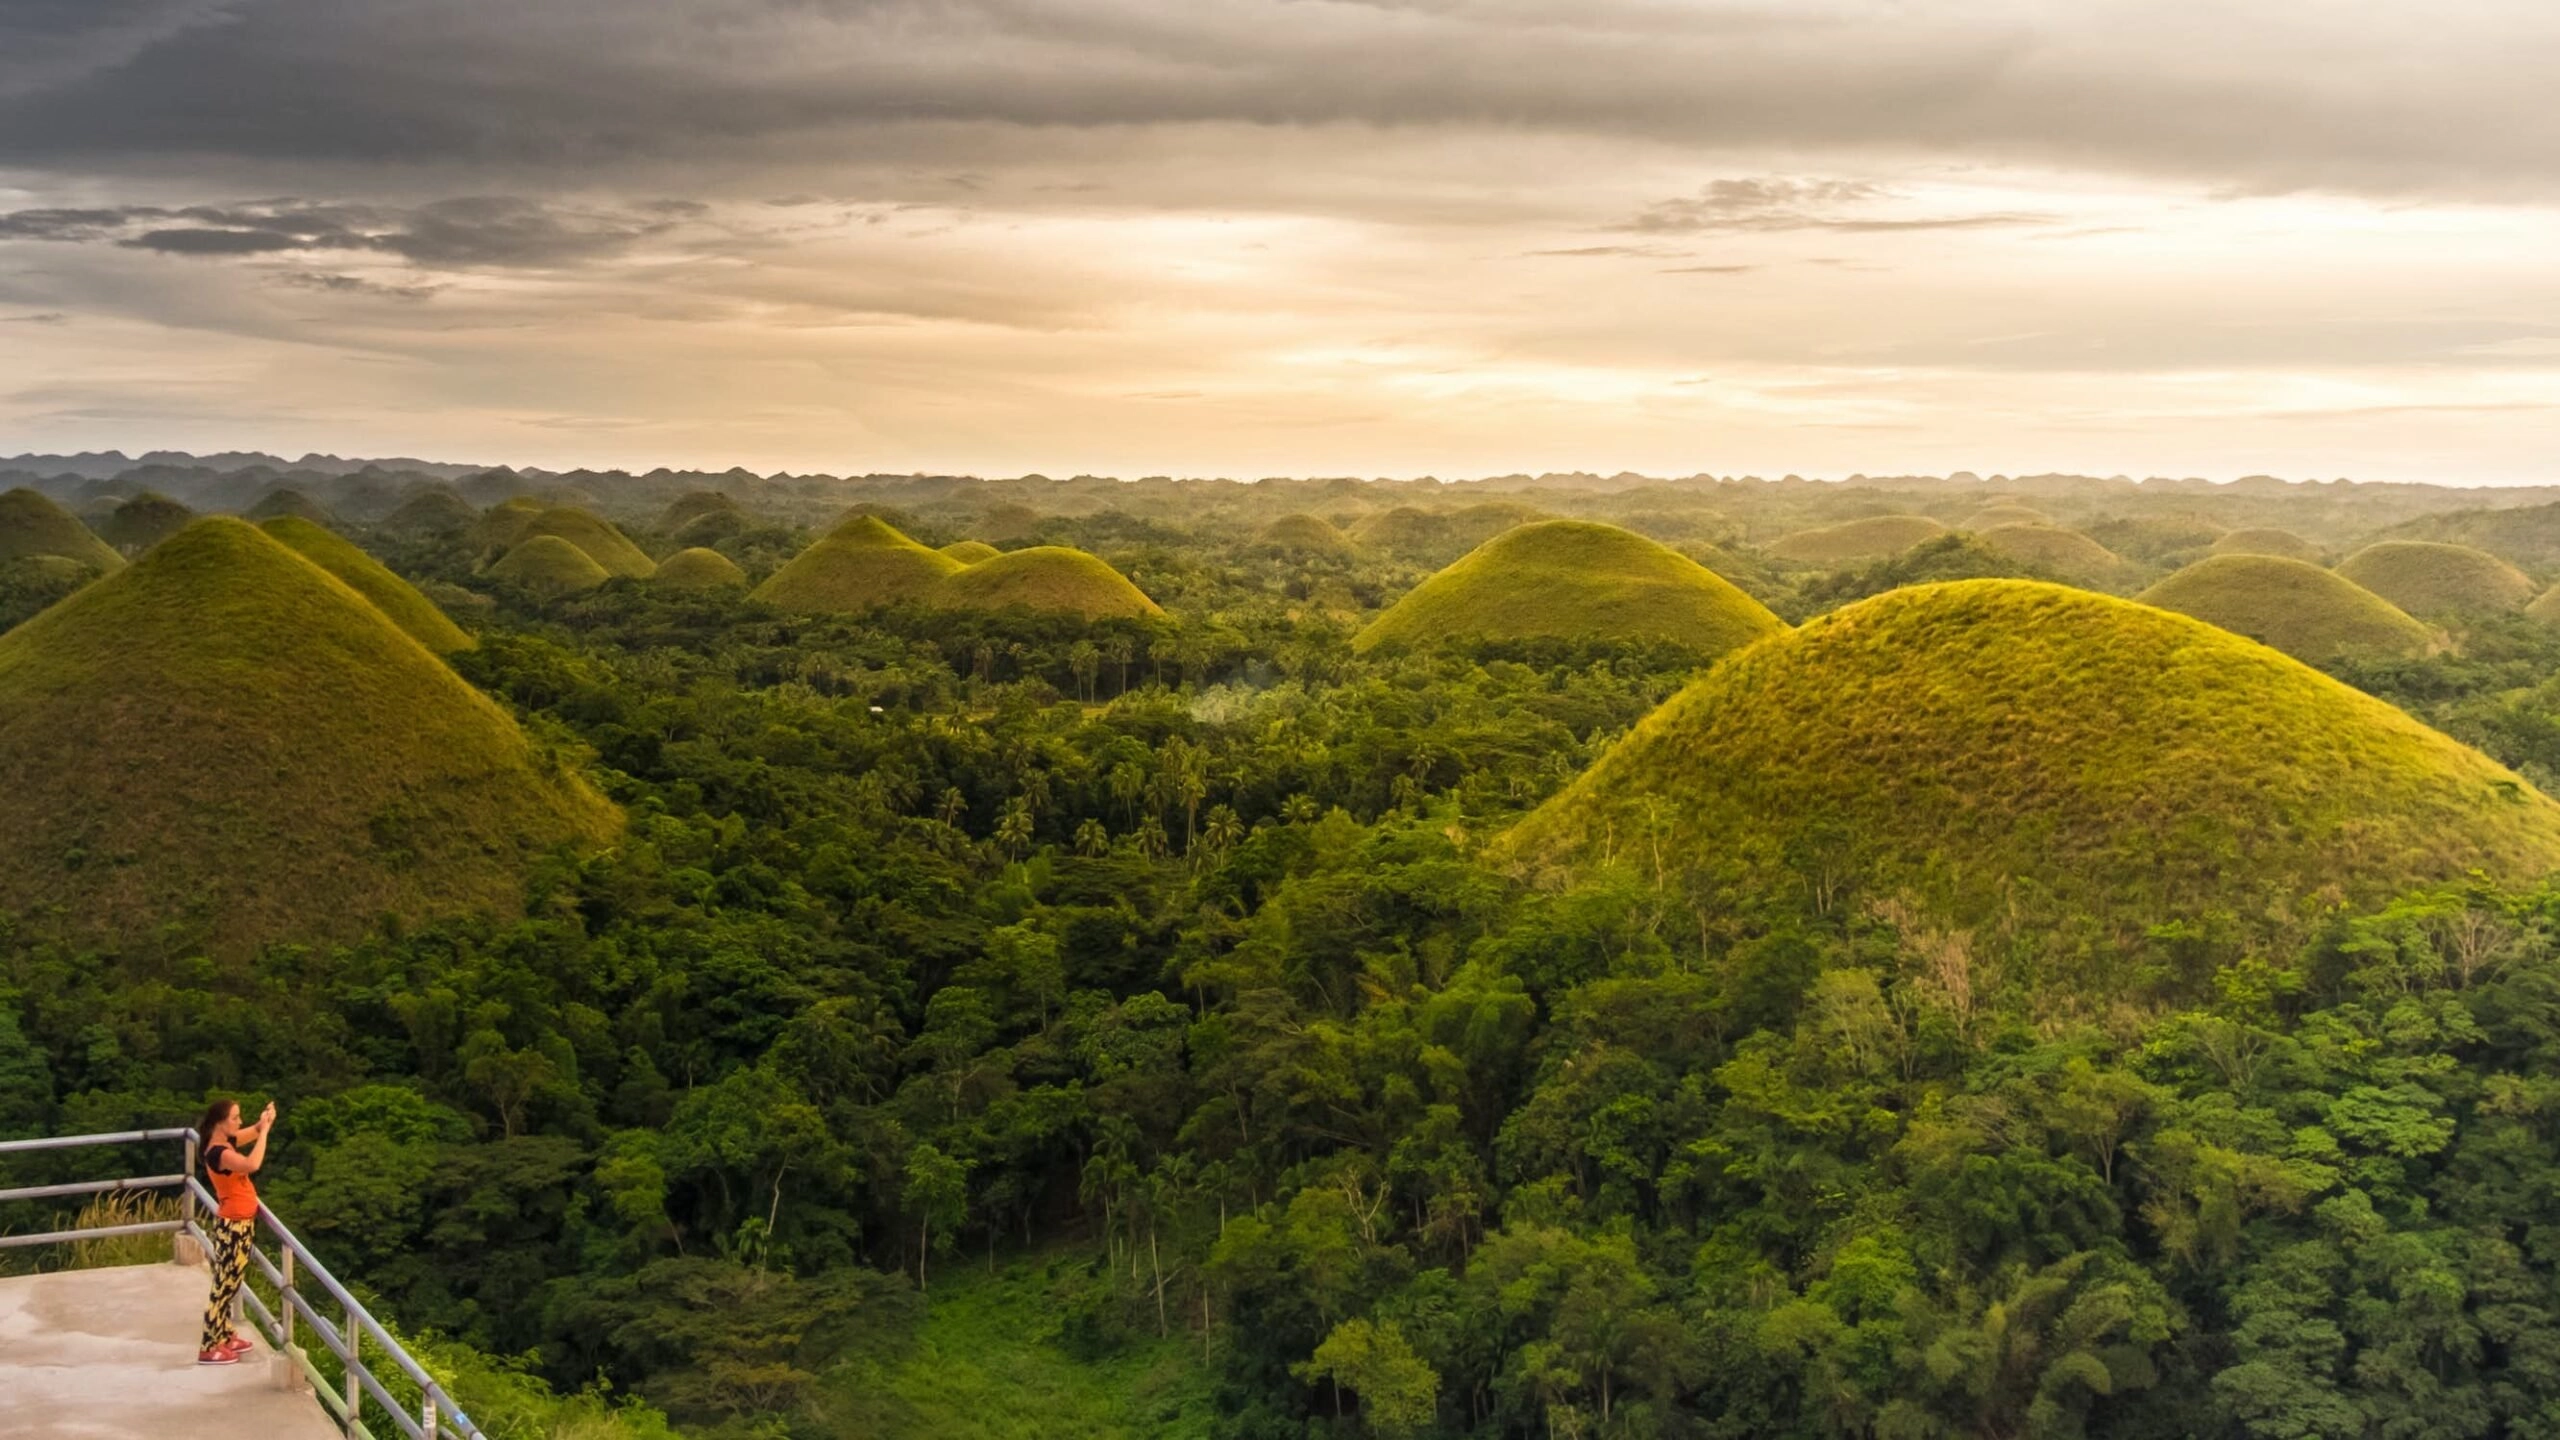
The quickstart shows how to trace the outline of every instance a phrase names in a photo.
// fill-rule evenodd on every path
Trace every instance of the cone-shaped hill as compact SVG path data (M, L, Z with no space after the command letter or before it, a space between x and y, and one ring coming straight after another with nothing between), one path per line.
M1614 863L1708 911L1894 905L1921 927L1963 933L1975 995L2008 982L2083 1008L2126 986L2123 952L2160 923L2207 920L2223 930L2293 932L2302 896L2367 901L2407 885L2480 871L2517 881L2560 867L2560 806L2484 756L2279 653L2162 609L2038 582L1985 580L1897 589L1730 655L1643 722L1581 778L1501 839L1499 853L1519 869L1568 877Z
M946 578L962 569L960 561L916 542L879 517L862 513L849 519L785 564L753 592L753 597L781 609L803 613L853 613L891 604L922 600Z
M1161 615L1161 607L1106 562L1088 552L1061 546L1038 546L1004 553L956 571L934 588L926 598L938 608L990 610L1018 609L1074 615L1087 620Z
M532 746L513 720L342 582L245 521L216 517L190 527L137 562L0 637L0 907L18 912L36 933L107 944L145 939L169 924L227 954L267 941L346 939L388 914L409 918L519 906L523 860L550 846L603 841L619 827L614 806Z
M974 539L965 539L940 547L941 553L963 565L972 565L995 557L1003 552L993 545Z
M2560 585L2555 585L2525 607L2524 613L2530 618L2543 625L2560 626Z
M709 589L745 585L746 575L735 563L715 550L696 547L680 551L660 563L651 579L656 586L675 589Z
M481 517L468 502L450 488L435 486L420 490L399 504L381 522L382 530L401 535L443 535L463 533L472 529Z
M2316 564L2321 562L2323 553L2320 547L2293 532L2269 527L2252 527L2232 531L2217 539L2209 549L2216 555L2262 555L2296 560Z
M2014 524L2051 525L2055 523L2048 514L2020 503L2005 501L1988 505L1965 519L1960 528L1977 532L1998 526Z
M2264 555L2226 554L2210 556L2174 573L2137 596L2141 602L2186 615L2271 646L2306 662L2316 663L2341 655L2408 657L2427 653L2435 644L2434 632L2380 597L2337 574L2304 561Z
M550 598L580 592L599 586L615 577L581 548L556 535L537 535L524 540L486 569L488 576Z
M475 642L415 587L343 537L299 517L288 516L267 520L260 528L357 591L424 647L440 654L468 648Z
M1362 518L1350 533L1359 543L1392 553L1406 554L1445 543L1448 528L1443 518L1411 505L1400 505Z
M1801 564L1836 567L1890 558L1946 532L1947 527L1933 518L1915 515L1887 515L1859 519L1789 534L1766 547L1772 555Z
M513 537L503 542L512 550L533 539L553 536L578 548L611 576L646 579L656 567L652 560L610 523L583 509L555 507L536 511L519 520L512 517L491 527L493 532L512 529ZM493 518L507 513L507 506L492 512Z
M1633 532L1594 522L1552 520L1508 530L1428 579L1388 608L1355 637L1354 649L1550 639L1577 642L1650 642L1676 645L1713 657L1786 626L1764 606L1695 561Z
M663 533L672 533L699 519L714 515L738 516L742 513L734 500L725 493L707 490L697 490L685 493L669 503L661 515L656 528Z
M2379 595L2413 616L2425 617L2461 612L2502 612L2516 610L2535 598L2536 588L2524 574L2502 559L2468 546L2435 542L2393 540L2367 545L2340 563L2336 572Z
M74 516L40 492L19 487L0 494L0 565L43 557L73 561L91 571L102 573L122 568L125 559Z
M528 536L533 522L546 508L541 502L528 496L516 495L490 507L477 518L471 528L471 539L477 544L489 550L503 551L519 543Z
M322 527L333 527L337 522L329 510L301 491L288 487L276 487L268 491L245 512L245 518L259 522L284 517L294 517Z
M195 512L179 502L154 492L146 492L119 503L104 521L99 532L107 542L129 556L138 554L183 529L195 518Z
M1258 544L1284 554L1308 556L1348 556L1355 548L1349 536L1323 519L1302 513L1293 513L1274 520L1259 533Z
M2087 535L2075 530L2043 525L2003 525L1980 533L1978 538L1986 546L2016 564L2078 585L2101 588L2123 584L2134 575L2131 565Z

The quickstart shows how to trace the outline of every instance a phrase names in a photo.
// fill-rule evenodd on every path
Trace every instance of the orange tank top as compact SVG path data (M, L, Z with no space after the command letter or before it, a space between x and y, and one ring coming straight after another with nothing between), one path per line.
M239 1154L230 1146L216 1145L206 1149L203 1159L210 1185L217 1202L217 1215L224 1220L255 1221L259 1204L252 1176L227 1172L216 1165L216 1158L225 1153Z

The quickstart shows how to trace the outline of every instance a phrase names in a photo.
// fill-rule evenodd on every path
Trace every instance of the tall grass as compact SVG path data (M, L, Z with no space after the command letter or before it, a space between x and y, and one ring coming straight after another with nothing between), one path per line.
M81 1207L65 1229L89 1229L174 1221L180 1219L180 1200L173 1192L125 1191L100 1194ZM174 1238L170 1233L152 1233L77 1240L68 1244L65 1269L90 1269L167 1262L172 1258Z

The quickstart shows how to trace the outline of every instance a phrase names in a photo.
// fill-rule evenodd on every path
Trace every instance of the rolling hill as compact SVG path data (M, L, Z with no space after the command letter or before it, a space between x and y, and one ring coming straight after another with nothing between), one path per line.
M1257 537L1257 544L1286 554L1301 555L1348 556L1355 548L1349 536L1321 518L1300 512L1279 517L1263 528Z
M2560 866L2560 806L2484 756L2279 653L2167 611L2035 581L1977 580L1893 591L1731 655L1640 724L1581 778L1499 841L1497 856L1522 872L1561 880L1614 864L1712 914L1886 905L1978 968L1958 978L1978 991L2024 985L2063 1008L2083 1008L2129 985L2123 961L2155 926L2178 921L2248 935L2297 930L2321 906L2472 871L2523 881ZM2173 987L2192 994L2209 976L2187 974Z
M121 502L108 514L98 530L101 538L127 556L137 555L186 527L197 513L185 505L155 492L146 492Z
M404 500L381 521L381 528L389 533L416 536L461 534L472 530L482 517L469 503L450 488L435 486L422 489Z
M246 519L257 522L286 517L297 518L325 528L333 528L337 522L329 510L301 491L288 487L278 487L268 491L244 513Z
M2039 525L2004 525L1980 533L1977 538L1989 549L2024 567L2076 584L2092 588L2108 588L2126 584L2134 575L2133 566L2092 538L2075 530Z
M523 540L485 570L486 575L546 597L556 597L592 589L615 577L583 550L560 536L540 535Z
M424 647L440 654L468 648L475 642L413 586L342 536L296 516L286 516L267 520L260 528L356 591Z
M2049 526L2057 523L2046 513L2016 502L1998 502L1984 507L1965 519L1960 528L1977 532L2002 525L2020 524Z
M46 557L70 561L94 573L105 573L124 567L126 560L78 519L48 497L32 489L18 488L0 494L0 564Z
M1084 551L1058 546L1037 546L1005 553L955 571L927 593L926 600L937 608L991 610L1018 609L1075 615L1084 619L1131 618L1163 614L1157 604L1106 562Z
M2435 647L2435 633L2385 600L2344 577L2301 560L2250 554L2226 554L2207 557L2174 573L2135 597L2141 602L2186 615L2271 646L2301 660L2315 664L2342 655L2406 657L2425 654Z
M272 941L347 939L389 914L412 919L519 906L522 862L552 845L603 841L619 827L616 809L354 590L247 522L219 517L196 523L134 564L0 637L0 906L22 913L34 932L113 947L148 942L168 925L224 954Z
M553 506L532 516L519 531L515 546L533 538L555 537L576 546L612 576L645 579L654 571L655 562L608 522L582 509Z
M922 600L946 578L962 570L961 562L916 542L876 515L854 515L784 565L753 592L753 597L785 610L807 613L854 613L889 604Z
M1655 642L1687 647L1706 657L1719 654L1786 627L1765 607L1696 562L1648 539L1617 527L1585 521L1544 521L1508 530L1421 583L1357 634L1354 649L1554 638L1574 642Z
M2261 555L2319 564L2325 559L2323 550L2312 542L2290 531L2269 527L2250 527L2227 532L2209 547L2210 553L2217 555Z
M1827 567L1837 567L1887 559L1946 532L1947 527L1935 519L1918 515L1888 515L1869 517L1801 531L1782 537L1766 547L1770 554L1795 563Z
M996 547L980 540L964 539L941 547L939 552L965 566L996 557L1003 552Z
M677 589L706 589L745 585L747 576L729 558L714 550L696 547L680 551L658 564L651 582L661 587Z
M740 508L732 498L723 492L708 490L693 490L679 496L668 504L660 514L656 527L660 533L674 533L692 522L711 516L743 516Z
M2339 574L2377 594L2413 616L2428 617L2463 612L2506 612L2521 608L2535 597L2537 587L2517 568L2484 551L2450 543L2394 540L2374 543L2355 552L2336 567Z

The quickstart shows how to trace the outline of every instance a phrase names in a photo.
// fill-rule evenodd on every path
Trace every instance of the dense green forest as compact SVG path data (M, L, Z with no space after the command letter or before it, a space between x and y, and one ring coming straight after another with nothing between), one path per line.
M1473 537L1444 533L1418 551L1279 544L1203 499L1198 524L1171 508L1009 516L1003 547L1067 542L1105 557L1167 612L1113 618L899 602L858 614L797 614L725 589L616 578L562 595L494 577L470 537L350 528L476 636L449 661L628 813L617 843L542 856L520 914L378 924L356 941L226 952L179 927L79 945L22 918L0 922L0 1134L176 1124L214 1090L282 1102L268 1200L460 1379L495 1431L763 1436L1567 1437L2484 1436L2560 1430L2560 888L2486 874L2268 908L2164 909L2072 965L2136 978L2105 993L2045 983L2055 936L1953 932L1850 876L1705 910L1668 886L1658 845L1556 878L1520 866L1499 840L1701 672L1692 648L1595 636L1356 648L1353 636ZM2423 652L2327 656L2324 669L2551 789L2560 773L2560 633L2523 614L2453 611ZM1649 528L1793 623L1924 581L2048 573L1958 532L1876 559L1811 566L1771 555L1765 531L1685 511ZM827 517L803 514L697 534L757 578L801 550ZM2132 591L2206 549L2094 516ZM967 522L894 514L927 544L965 538ZM632 522L646 550L671 554L683 526Z

